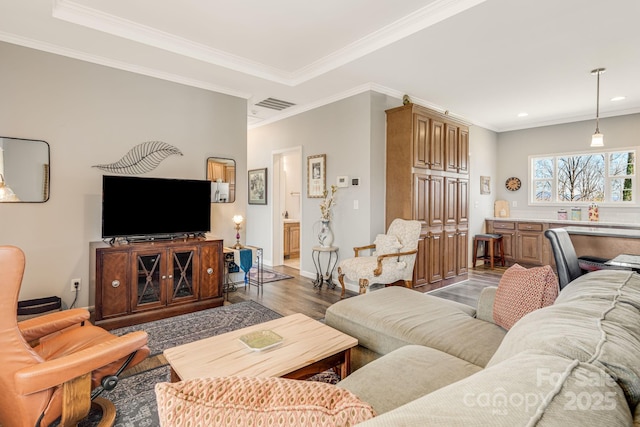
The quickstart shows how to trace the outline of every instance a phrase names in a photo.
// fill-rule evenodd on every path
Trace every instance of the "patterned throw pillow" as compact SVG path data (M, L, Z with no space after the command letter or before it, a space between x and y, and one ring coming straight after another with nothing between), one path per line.
M496 324L508 330L523 316L537 309L553 304L558 294L559 290L557 277L549 265L527 269L515 263L513 266L507 269L500 280L496 293L493 308L493 319Z
M402 246L397 237L393 235L379 234L376 238L374 242L376 247L375 251L375 255L377 256L389 254L398 253Z
M350 392L335 385L312 381L302 381L279 378L262 378L225 377L195 379L174 383L158 383L155 387L160 422L163 427L251 426L352 426L375 416L373 408Z

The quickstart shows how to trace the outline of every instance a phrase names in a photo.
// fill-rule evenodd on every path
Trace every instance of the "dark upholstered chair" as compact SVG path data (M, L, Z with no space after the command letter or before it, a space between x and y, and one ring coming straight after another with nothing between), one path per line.
M60 426L73 426L88 414L92 401L103 409L103 416L99 426L112 425L115 418L115 409L112 403L97 396L102 389L111 389L117 382L117 376L125 366L133 366L149 356L146 332L135 332L119 337L91 324L88 311L83 309L71 309L17 322L18 297L25 266L25 255L18 247L0 246L0 287L3 293L0 303L0 384L0 424L4 427L48 426L60 417Z
M609 259L593 257L577 257L574 247L569 235L566 230L562 228L556 229L547 229L544 234L550 242L556 266L560 289L564 288L569 283L587 272L607 268L604 264Z

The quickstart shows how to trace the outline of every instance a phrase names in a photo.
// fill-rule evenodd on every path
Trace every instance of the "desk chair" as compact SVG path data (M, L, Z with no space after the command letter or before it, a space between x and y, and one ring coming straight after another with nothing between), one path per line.
M569 235L565 229L561 228L546 230L544 234L550 242L556 265L560 289L562 289L572 281L587 272L607 268L604 264L608 259L595 257L577 257L574 247Z

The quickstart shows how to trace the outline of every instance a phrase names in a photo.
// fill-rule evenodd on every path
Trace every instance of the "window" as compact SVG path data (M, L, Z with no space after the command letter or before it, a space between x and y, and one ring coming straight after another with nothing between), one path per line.
M557 203L575 204L580 202L587 203L591 202L629 204L635 203L635 148L626 150L584 154L566 154L554 156L548 156L530 157L531 165L531 200L532 204Z

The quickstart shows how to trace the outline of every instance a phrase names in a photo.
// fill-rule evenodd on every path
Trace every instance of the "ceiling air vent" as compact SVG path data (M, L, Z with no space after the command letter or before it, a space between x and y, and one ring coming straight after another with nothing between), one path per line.
M284 101L269 97L260 102L254 105L261 107L267 108L280 111L295 105L295 104L290 102Z

